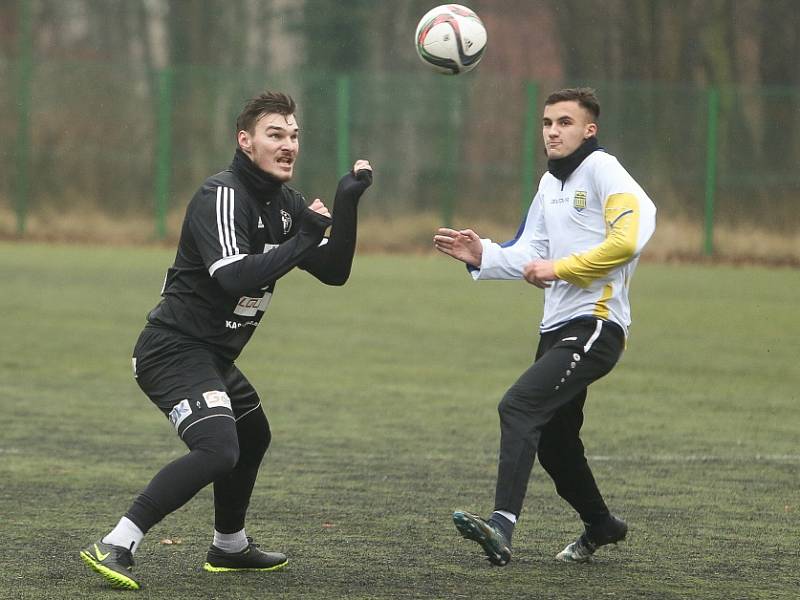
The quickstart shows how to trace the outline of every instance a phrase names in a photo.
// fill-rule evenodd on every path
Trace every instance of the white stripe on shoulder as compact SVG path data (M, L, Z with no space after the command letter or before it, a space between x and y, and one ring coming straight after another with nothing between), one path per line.
M215 262L210 266L208 270L211 277L213 277L214 273L220 268L236 262L243 259L248 255L245 254L236 254L232 256L225 257Z
M229 225L230 241L232 249L234 254L238 254L239 251L236 239L235 227L234 214L234 188L229 188L229 205L230 220Z
M220 185L217 189L216 211L217 217L217 226L222 256L225 257L238 254L238 250L235 233L234 210L234 190Z
M216 202L216 209L217 225L218 237L221 248L221 251L223 258L229 254L227 246L225 242L225 237L223 232L222 215L222 208L224 193L224 189L221 185L217 187Z

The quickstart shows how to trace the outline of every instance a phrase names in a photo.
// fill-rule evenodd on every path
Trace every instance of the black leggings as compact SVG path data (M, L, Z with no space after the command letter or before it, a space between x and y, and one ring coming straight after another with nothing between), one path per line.
M187 454L168 464L158 472L146 488L135 500L125 515L145 533L167 515L181 507L210 483L214 483L215 529L221 533L232 533L243 529L246 513L260 464L271 440L270 428L265 414L260 406L236 420L232 418L220 417L199 421L185 431L182 438L190 450Z

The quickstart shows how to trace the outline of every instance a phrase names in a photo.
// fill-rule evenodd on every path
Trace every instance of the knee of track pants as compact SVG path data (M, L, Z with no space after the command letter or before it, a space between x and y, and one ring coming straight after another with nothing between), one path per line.
M516 397L514 393L514 388L512 387L507 390L501 399L498 405L498 412L501 418L501 419L506 416L515 411Z

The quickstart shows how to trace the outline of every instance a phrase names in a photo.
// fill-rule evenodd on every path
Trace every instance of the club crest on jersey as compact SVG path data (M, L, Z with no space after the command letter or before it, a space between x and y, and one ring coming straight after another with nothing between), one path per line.
M285 210L281 210L280 213L283 226L283 231L284 235L288 234L292 226L292 218L290 214Z
M579 190L575 192L573 200L573 206L578 212L582 212L586 208L587 204L587 192L585 191Z

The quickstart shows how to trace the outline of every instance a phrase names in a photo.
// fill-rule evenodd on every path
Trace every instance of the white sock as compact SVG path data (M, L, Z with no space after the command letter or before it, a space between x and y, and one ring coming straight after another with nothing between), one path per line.
M499 514L511 522L515 524L517 520L517 516L507 511L501 510L496 510L492 512Z
M144 533L130 520L126 517L122 517L114 529L101 540L104 543L115 545L130 549L133 554L135 552L144 536Z
M232 553L240 552L248 546L248 541L246 536L245 529L231 534L224 534L215 530L214 532L213 545L221 550L225 552Z

